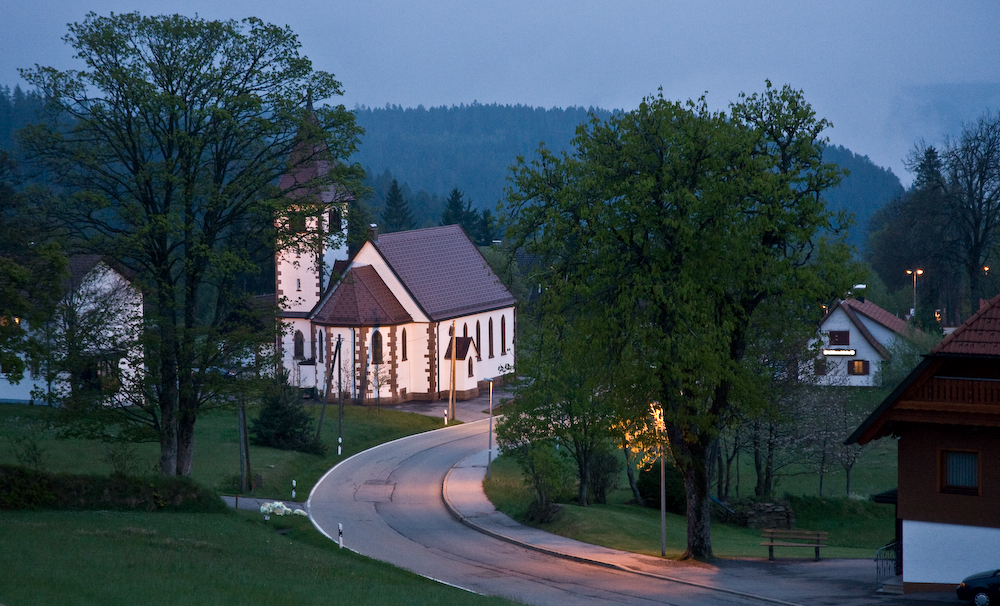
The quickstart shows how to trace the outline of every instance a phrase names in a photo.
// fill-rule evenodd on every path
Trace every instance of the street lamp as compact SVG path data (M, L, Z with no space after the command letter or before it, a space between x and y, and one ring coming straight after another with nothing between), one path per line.
M921 275L925 272L921 269L907 269L906 271L907 275L912 275L913 281L913 306L911 309L911 317L915 316L916 306L916 279L918 275Z
M663 438L666 429L665 424L662 407L657 408L657 403L651 403L651 411L658 438L660 453L660 501L661 535L661 556L665 557L666 553L666 519L665 496L665 446Z
M493 379L489 379L490 389L489 410L490 418L489 416L488 447L488 454L486 479L491 480L492 443L493 423Z

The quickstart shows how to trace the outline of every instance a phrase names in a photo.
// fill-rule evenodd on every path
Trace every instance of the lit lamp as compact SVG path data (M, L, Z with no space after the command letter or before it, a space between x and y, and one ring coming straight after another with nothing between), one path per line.
M911 309L911 317L915 316L916 304L916 279L918 275L921 275L925 272L921 269L907 269L906 271L907 275L912 275L913 281L913 306Z

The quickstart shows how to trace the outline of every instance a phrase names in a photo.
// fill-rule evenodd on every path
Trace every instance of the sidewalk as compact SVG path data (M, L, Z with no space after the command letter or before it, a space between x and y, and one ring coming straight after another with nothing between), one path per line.
M519 524L494 508L482 489L488 453L484 450L463 460L447 473L442 488L442 495L446 505L456 519L485 534L530 549L556 556L782 605L829 604L857 605L874 604L955 604L955 593L922 594L905 596L876 596L875 591L875 569L872 560L833 559L816 562L804 559L768 560L720 560L712 564L680 562L625 552L580 542Z

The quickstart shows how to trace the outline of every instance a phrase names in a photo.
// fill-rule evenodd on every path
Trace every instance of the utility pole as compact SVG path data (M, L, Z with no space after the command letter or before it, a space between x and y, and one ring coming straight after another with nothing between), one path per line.
M455 319L453 319L451 329L451 373L449 399L449 420L455 421L455 396L456 376L457 340Z

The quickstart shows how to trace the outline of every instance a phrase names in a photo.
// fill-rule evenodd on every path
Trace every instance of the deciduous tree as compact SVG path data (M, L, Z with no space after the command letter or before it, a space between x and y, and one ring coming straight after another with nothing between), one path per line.
M348 187L361 176L361 168L342 163L357 146L359 131L344 106L310 108L312 99L327 99L341 94L340 84L328 73L314 70L310 61L299 54L299 41L292 31L251 18L243 21L210 21L177 15L149 17L135 13L101 16L91 13L80 23L71 24L65 39L85 68L66 71L37 66L21 74L42 91L59 120L28 130L21 140L33 159L47 166L73 195L57 212L82 247L110 257L136 272L135 283L144 291L146 405L127 411L156 431L160 445L159 469L163 475L188 474L192 466L195 420L206 399L205 385L211 367L228 364L267 338L232 320L247 298L237 287L240 276L254 270L248 251L273 244L276 235L284 245L307 245L294 227L298 218L316 216L324 209L318 194L339 179ZM332 169L277 190L278 176L320 163Z

